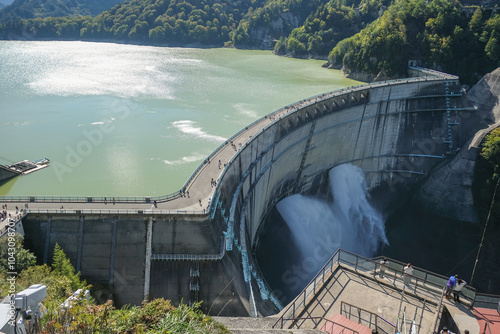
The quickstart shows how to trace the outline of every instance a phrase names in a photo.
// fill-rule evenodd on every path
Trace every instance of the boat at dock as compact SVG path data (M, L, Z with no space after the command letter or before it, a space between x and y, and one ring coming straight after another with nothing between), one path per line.
M35 161L25 160L13 164L7 165L0 165L0 181L14 177L18 175L25 175L40 170L49 166L50 161L48 158L44 158Z

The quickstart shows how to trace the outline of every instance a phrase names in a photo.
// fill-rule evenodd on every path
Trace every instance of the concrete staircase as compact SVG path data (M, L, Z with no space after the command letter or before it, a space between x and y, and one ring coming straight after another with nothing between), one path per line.
M241 317L213 317L213 319L221 323L233 333L236 334L282 334L286 333L297 334L325 334L322 331L313 329L273 329L272 326L277 319L272 317L263 318Z

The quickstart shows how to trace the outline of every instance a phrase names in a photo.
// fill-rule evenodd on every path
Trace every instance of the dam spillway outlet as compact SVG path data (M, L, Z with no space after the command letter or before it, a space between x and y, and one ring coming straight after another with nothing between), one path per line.
M338 248L341 248L369 258L375 254L380 245L388 245L383 216L370 204L368 191L365 178L362 170L351 164L343 164L329 170L329 191L332 196L323 195L325 199L297 194L288 197L277 203L276 208L282 218L281 222L274 214L272 220L265 223L277 226L269 227L273 234L286 234L290 236L284 240L278 237L275 241L264 238L258 247L265 249L273 249L272 253L278 253L277 257L261 256L257 259L265 277L272 283L271 287L279 291L277 295L283 295L286 301L292 300L316 274ZM257 251L258 254L270 254L268 251ZM279 270L284 260L288 264ZM283 245L276 245L282 241Z

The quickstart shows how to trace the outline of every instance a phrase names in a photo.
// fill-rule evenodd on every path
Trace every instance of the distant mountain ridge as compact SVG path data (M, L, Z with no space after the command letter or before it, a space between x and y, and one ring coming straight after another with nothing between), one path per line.
M58 17L82 15L84 16L88 15L95 16L119 3L123 2L125 0L14 0L11 4L5 7L0 10L0 22L4 22L13 21L21 19L30 19L52 17ZM8 0L2 0L0 3L8 3Z

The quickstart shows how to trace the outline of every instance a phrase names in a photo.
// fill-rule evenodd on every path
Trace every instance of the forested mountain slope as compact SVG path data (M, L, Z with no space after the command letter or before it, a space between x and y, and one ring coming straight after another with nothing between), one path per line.
M260 7L264 4L264 0L228 0L223 2L216 0L133 0L119 4L95 17L73 17L51 18L43 20L22 20L4 25L0 32L21 35L26 34L32 38L56 38L113 41L160 45L169 44L183 45L196 43L207 45L221 46L230 39L230 33L237 27L240 20L250 7Z
M500 4L486 0L479 0L490 7L465 7L457 0L131 0L124 3L120 3L96 16L67 16L55 18L17 20L0 25L0 37L20 39L64 39L91 40L158 45L201 45L214 46L233 45L240 48L274 48L277 54L304 57L328 58L328 66L344 69L346 74L369 81L375 78L394 78L406 75L408 61L413 60L425 66L459 75L465 83L474 83L483 75L500 65L500 9L495 10ZM75 8L77 0L46 0L44 8L55 2L65 1L66 8ZM13 4L0 12L20 3L33 4L40 0L16 0ZM474 0L463 0L465 5L469 5Z
M458 2L453 0L434 0L427 4L425 0L396 0L382 16L357 34L338 43L329 54L328 60L330 65L339 67L343 66L346 73L361 73L384 77L396 77L405 76L409 60L416 60L423 65L458 75L467 83L474 83L484 74L491 71L500 65L500 14L491 15L491 11L485 15L480 7L470 16L463 10Z
M288 54L298 57L305 56L326 57L333 47L340 41L357 33L369 23L377 19L390 4L393 0L331 0L326 3L321 4L308 16L303 25L293 29L289 35L276 36L281 39L275 44L275 53L280 54Z
M0 22L15 21L22 19L69 16L82 15L90 15L94 16L110 8L118 3L123 2L123 0L16 0L11 4L0 11Z

